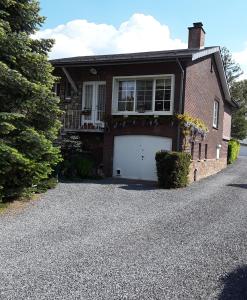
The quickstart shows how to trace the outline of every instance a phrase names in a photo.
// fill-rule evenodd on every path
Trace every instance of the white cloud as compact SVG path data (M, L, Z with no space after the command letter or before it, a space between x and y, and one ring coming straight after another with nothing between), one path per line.
M239 78L240 80L247 79L247 41L245 44L245 48L241 51L233 53L233 57L236 62L240 64L240 66L244 72L244 74Z
M187 44L183 43L180 39L174 39L171 37L169 27L158 22L154 17L141 14L134 14L128 21L124 22L117 28L108 24L97 24L89 22L86 20L74 20L66 24L57 26L56 28L40 31L35 34L35 38L50 38L55 39L56 43L51 52L50 58L57 58L88 55L136 52L187 48Z

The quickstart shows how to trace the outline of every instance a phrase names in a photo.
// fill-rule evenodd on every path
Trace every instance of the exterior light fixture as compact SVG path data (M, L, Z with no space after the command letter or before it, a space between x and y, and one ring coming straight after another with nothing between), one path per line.
M97 75L98 71L94 68L92 68L91 67L90 72L92 75Z

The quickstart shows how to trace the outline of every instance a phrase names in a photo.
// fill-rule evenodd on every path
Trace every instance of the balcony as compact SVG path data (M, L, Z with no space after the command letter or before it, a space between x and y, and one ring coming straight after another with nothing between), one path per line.
M80 110L67 110L64 114L62 120L62 133L65 132L104 132L103 112L98 110L90 111L84 112Z

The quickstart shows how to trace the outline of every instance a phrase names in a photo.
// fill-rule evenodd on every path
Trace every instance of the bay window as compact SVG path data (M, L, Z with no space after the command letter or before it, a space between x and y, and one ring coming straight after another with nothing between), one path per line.
M113 86L113 97L112 101L113 107L113 114L136 114L140 113L147 114L168 114L172 114L173 110L174 86L174 75L157 75L159 76L118 77L114 77Z

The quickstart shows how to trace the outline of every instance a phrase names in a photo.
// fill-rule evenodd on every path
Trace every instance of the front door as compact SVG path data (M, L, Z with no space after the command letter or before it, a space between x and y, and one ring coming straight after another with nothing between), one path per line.
M91 81L89 82L84 82L83 86L82 107L83 114L82 115L82 124L91 124L102 127L104 123L105 100L106 96L106 86L105 82L99 81Z

